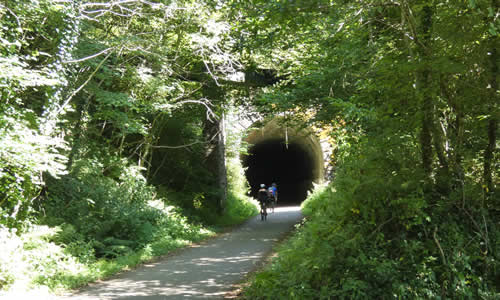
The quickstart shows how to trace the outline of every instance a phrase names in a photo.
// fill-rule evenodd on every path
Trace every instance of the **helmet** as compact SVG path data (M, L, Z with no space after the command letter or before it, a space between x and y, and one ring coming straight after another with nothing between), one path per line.
M265 187L265 184L261 184L260 187L263 188Z
M276 183L272 183L272 186L275 187L277 186Z

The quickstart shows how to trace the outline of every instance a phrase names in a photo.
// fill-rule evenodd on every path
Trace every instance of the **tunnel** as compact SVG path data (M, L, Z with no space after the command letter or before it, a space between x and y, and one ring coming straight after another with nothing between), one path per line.
M278 187L278 206L298 205L307 198L307 194L313 187L313 183L320 183L323 179L323 169L324 161L320 143L314 133L308 129L284 128L280 121L275 119L250 133L245 141L249 144L248 153L241 157L247 180L251 188L251 194L255 199L259 188L262 183L268 186L272 183L276 183Z

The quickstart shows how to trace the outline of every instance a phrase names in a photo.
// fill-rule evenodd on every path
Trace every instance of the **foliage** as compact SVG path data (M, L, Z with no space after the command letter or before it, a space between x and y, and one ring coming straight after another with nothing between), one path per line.
M216 172L220 123L232 104L266 115L307 113L310 125L331 129L329 139L333 141L335 170L332 185L315 194L304 207L309 221L269 270L259 275L248 293L254 297L331 298L493 298L498 287L498 219L500 210L498 132L499 113L498 64L499 8L496 0L431 1L280 1L276 0L178 1L157 2L123 1L108 3L81 1L20 0L0 4L0 223L2 242L10 256L19 248L42 249L40 242L24 241L23 232L31 232L29 227L42 222L61 228L48 240L47 253L31 252L36 281L54 287L69 277L65 286L74 286L173 247L180 241L203 236L199 223L225 224L239 221L255 212L249 203L241 167L235 160L239 153L238 134L229 133L228 161L229 191L225 215L217 215L225 187L220 186L221 172ZM18 281L7 257L1 255L0 284L6 287ZM73 266L93 266L79 275L68 275L54 266L65 260ZM249 82L231 82L237 70L246 73ZM272 81L259 78L265 72L273 75ZM165 209L174 203L182 213L175 209Z
M255 1L231 1L228 5L236 24L234 34L243 41L239 49L255 65L274 68L284 79L273 86L258 91L252 99L263 113L288 113L307 110L314 114L313 124L327 125L335 142L335 171L331 186L314 197L306 206L308 221L292 242L280 252L275 264L255 278L247 293L248 298L314 298L496 298L498 289L498 200L499 169L498 161L498 57L497 53L499 9L497 1L402 1L391 3L384 1Z
M104 169L104 164L98 159L74 162L74 172L57 179L52 177L48 182L47 197L43 206L44 217L41 221L52 226L44 229L45 234L22 234L20 238L4 229L5 238L3 241L6 251L1 264L2 287L12 294L17 289L27 289L28 283L38 287L46 286L52 291L79 287L89 282L104 278L180 247L214 234L211 230L192 221L182 214L178 207L164 205L170 200L155 198L156 192L153 186L148 185L137 167L129 166L126 161L110 157L102 159L114 161L113 169ZM224 216L213 220L218 226L226 226L239 223L255 212L255 207L246 203L241 190L235 190L228 205L228 211ZM239 189L243 184L243 178L240 171L238 178ZM18 264L20 260L33 262L32 265ZM30 252L18 251L29 248ZM41 267L33 269L33 264Z
M221 107L223 92L215 82L233 72L236 56L228 52L228 26L209 4L184 1L168 4L131 1L110 6L88 1L69 1L62 3L45 0L40 1L19 1L14 5L0 4L1 27L0 38L2 55L0 76L2 101L0 106L2 129L0 136L3 146L1 171L2 179L0 191L12 193L2 198L2 223L21 228L28 218L28 209L45 187L46 173L56 177L72 170L74 161L94 159L89 153L117 151L119 158L134 158L139 167L146 167L143 172L150 180L158 169L152 169L153 159L162 155L161 147L180 146L174 142L197 145L197 147L180 147L195 152L192 161L183 166L183 159L170 161L166 169L190 170L184 180L196 180L207 183L199 187L215 190L212 174L203 159L214 136L204 124L207 117L214 122ZM180 119L186 128L176 141L174 136L167 140L175 143L165 145L162 137L173 132L165 130L164 124L171 124ZM212 191L205 199L209 207L214 200L216 193ZM178 186L166 185L172 189L183 189ZM28 153L32 159L23 160Z
M114 172L120 176L117 180L102 175L103 170L99 168L100 161L76 161L75 166L77 171L50 184L48 191L49 198L44 205L44 210L48 217L45 222L52 225L68 224L58 237L59 242L71 246L73 242L90 244L98 257L116 257L126 254L151 242L156 238L165 234L169 234L174 238L180 238L176 235L186 229L178 228L179 224L172 217L149 205L151 201L163 201L155 198L155 192L153 187L146 184L145 178L141 176L139 168L127 166L123 161L116 161ZM78 252L72 254L78 256Z
M170 214L169 219L171 223L168 229L154 241L143 245L140 249L112 259L98 259L93 255L92 244L84 242L84 236L78 233L72 225L64 224L59 227L35 226L29 232L19 236L9 232L4 226L2 229L0 242L3 250L0 256L0 290L4 290L0 294L11 295L22 292L25 297L28 290L38 293L38 297L42 295L50 296L50 291L55 292L80 287L90 282L105 278L125 269L132 268L139 264L150 260L155 256L163 255L174 249L181 247L213 234L213 232L200 227L190 225L185 218L176 214Z
M0 224L13 228L24 229L32 219L32 203L42 190L44 172L57 177L65 172L65 157L60 152L68 146L60 136L52 136L41 128L44 122L44 94L50 99L55 97L54 88L62 85L65 79L64 74L53 64L64 55L58 52L64 39L63 34L70 26L64 20L69 17L67 11L48 1L41 1L34 3L30 1L21 1L14 7L8 7L0 4L0 96ZM23 100L30 98L30 105L24 105Z
M169 190L177 192L179 196L174 198L179 199L178 205L187 209L198 209L202 206L212 206L208 209L214 208L214 201L212 201L216 193L215 184L215 179L211 170L206 167L206 154L204 150L205 146L203 142L204 138L200 122L192 119L193 111L184 113L179 113L175 117L159 116L156 121L156 132L155 134L159 148L153 150L151 161L152 164L150 177L152 182ZM194 201L202 201L195 205ZM196 181L196 185L189 184ZM193 143L192 141L196 141L190 146L185 146Z
M65 158L56 151L56 147L65 145L62 141L39 134L35 130L31 129L29 124L14 113L13 115L4 115L0 116L1 127L0 132L0 200L0 223L11 228L24 229L23 222L29 221L32 210L32 201L40 192L43 182L42 175L46 172L56 176L63 174L65 170L64 162Z
M1 242L3 251L0 260L2 278L1 289L10 288L11 292L25 291L28 287L37 276L48 278L58 276L63 273L73 276L86 271L85 266L77 261L74 257L64 252L61 247L49 242L48 237L54 233L54 229L50 229L45 226L32 228L30 232L21 237L9 232L5 227L1 228L2 237Z
M350 200L356 196L360 183L352 179L338 178L333 184L320 187L309 197L304 206L307 221L287 244L282 245L271 266L256 275L244 293L245 299L321 299L342 298L357 299L376 298L387 299L395 297L414 299L421 298L449 299L456 298L493 299L498 296L498 263L494 255L483 252L478 241L478 230L467 224L471 219L464 211L461 218L450 215L443 218L442 211L416 207L415 198L395 199L388 204L391 212L387 219L373 223L373 216L370 212L380 205L383 194L375 193L379 198L365 201L364 205L357 206ZM410 215L406 209L401 216L397 207L402 205L415 207ZM494 224L489 223L492 243L498 234ZM499 251L497 242L491 249L495 254ZM472 218L480 218L482 213L476 212ZM363 192L364 199L374 192ZM349 190L344 181L355 186Z
M57 2L44 0L0 3L0 225L2 229L2 249L9 249L2 258L0 273L2 289L30 282L55 289L62 287L71 288L102 277L211 234L201 223L232 225L254 213L253 205L246 203L241 174L235 175L225 216L219 218L217 202L220 192L214 177L211 154L218 132L214 131L223 112L225 92L218 82L235 72L237 55L230 52L229 26L210 3L186 1L170 3L120 2L110 6L100 2L78 1ZM30 254L18 251L37 224L47 224L58 229L30 246ZM40 268L19 267L19 272L11 265L27 258ZM66 263L79 273L66 271Z
M249 192L249 189L239 157L228 160L227 170L228 172L228 181L229 185L227 205L225 211L220 220L217 220L217 225L221 226L239 224L258 213L258 202L254 199L248 196Z

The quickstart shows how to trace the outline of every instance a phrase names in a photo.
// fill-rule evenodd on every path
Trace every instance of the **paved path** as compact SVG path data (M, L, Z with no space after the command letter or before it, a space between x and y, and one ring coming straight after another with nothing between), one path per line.
M231 290L231 286L241 281L248 272L252 271L259 262L269 253L275 242L292 229L294 224L298 223L302 217L298 207L277 208L274 214L269 214L267 221L261 222L259 216L252 219L236 229L199 245L184 250L159 262L147 264L106 281L92 285L71 296L63 297L69 299L87 300L91 299L108 300L142 299L146 300L169 299L222 299L224 295Z

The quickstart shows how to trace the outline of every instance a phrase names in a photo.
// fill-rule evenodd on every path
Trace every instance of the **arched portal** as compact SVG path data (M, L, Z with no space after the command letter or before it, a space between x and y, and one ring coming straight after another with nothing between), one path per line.
M279 201L280 205L300 204L307 197L307 191L313 187L313 183L319 183L323 181L324 173L324 160L320 142L312 130L306 128L288 127L283 126L278 117L258 128L251 131L245 141L250 144L248 155L242 156L242 162L246 170L246 175L254 197L261 183L268 185L274 182L278 183Z

